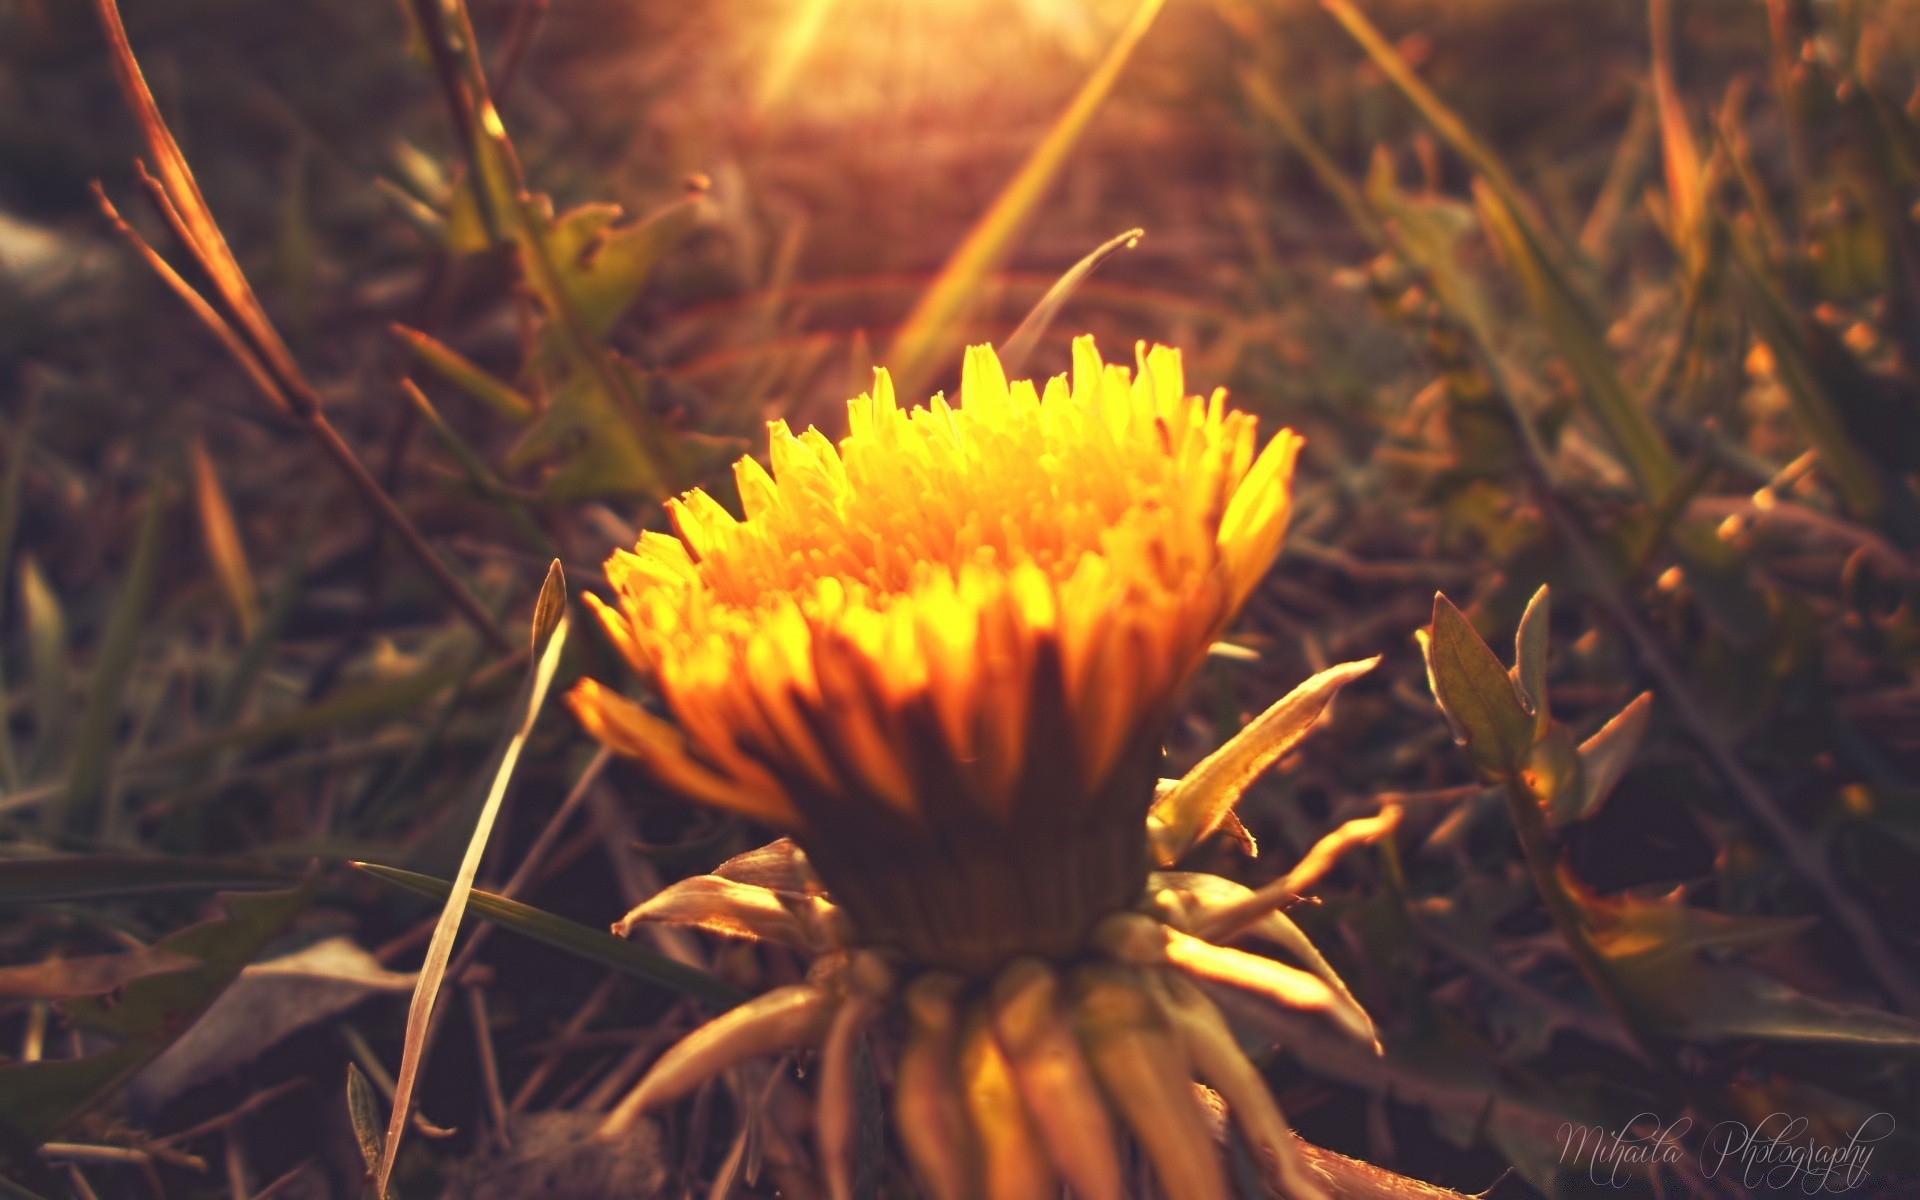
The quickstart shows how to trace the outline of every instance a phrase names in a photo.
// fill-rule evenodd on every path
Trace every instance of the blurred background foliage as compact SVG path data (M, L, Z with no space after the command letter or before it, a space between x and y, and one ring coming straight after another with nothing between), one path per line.
M1285 1109L1313 1141L1449 1186L1508 1197L1592 1186L1564 1130L1692 1121L1682 1161L1620 1175L1629 1194L1744 1194L1692 1152L1716 1122L1793 1113L1830 1144L1891 1113L1871 1166L1890 1196L1920 1173L1920 915L1920 6L1903 0L1323 0L724 0L700 5L567 0L366 3L127 0L129 40L232 256L194 233L195 201L130 111L90 5L11 0L0 11L0 1067L0 1192L48 1196L353 1196L386 1120L418 961L445 896L526 696L528 613L553 558L578 594L679 488L731 488L724 466L774 417L840 434L841 402L888 362L914 397L953 383L964 342L1003 342L1062 274L1115 234L1142 228L1028 330L1032 374L1063 369L1072 332L1184 346L1189 380L1309 437L1291 542L1176 730L1167 775L1178 774L1305 675L1338 660L1386 656L1240 811L1257 845L1207 846L1206 868L1264 883L1339 821L1397 806L1402 824L1295 911L1381 1025L1385 1057L1254 1031ZM776 1077L750 1102L711 1097L611 1157L581 1137L671 1037L716 1004L796 973L785 954L664 934L635 946L596 932L657 888L755 842L755 832L662 794L550 711L533 726L443 990L395 1194L601 1196L690 1188L812 1195L803 1088ZM230 335L226 350L103 216L93 179ZM590 621L567 641L559 679L618 670Z

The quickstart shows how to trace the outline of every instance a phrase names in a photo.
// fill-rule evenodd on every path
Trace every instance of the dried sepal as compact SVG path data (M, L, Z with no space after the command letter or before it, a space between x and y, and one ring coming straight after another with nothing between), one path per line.
M610 1137L624 1132L640 1114L684 1096L712 1076L751 1058L818 1042L840 1001L836 989L814 980L772 990L707 1022L669 1049L602 1123L600 1134Z
M1340 688L1371 669L1380 659L1342 664L1320 672L1291 691L1157 797L1148 817L1149 840L1156 859L1162 866L1171 865L1208 834L1218 829L1249 786L1263 773L1304 738Z
M1074 1028L1088 1061L1105 1094L1146 1153L1168 1200L1226 1200L1231 1195L1206 1117L1194 1095L1188 1062L1163 1013L1147 994L1138 973L1120 966L1089 964L1075 969L1069 979Z
M938 971L921 974L904 992L910 1032L898 1060L894 1088L894 1125L922 1188L935 1200L971 1200L979 1194L979 1156L961 1095L959 1067L960 1010L958 1000L965 983L958 976Z
M644 902L611 927L616 936L626 937L642 922L695 927L724 936L771 941L805 952L817 952L830 947L835 907L822 897L781 894L761 886L737 882L711 874L678 881Z
M1386 838L1399 826L1400 808L1391 805L1373 816L1350 819L1320 838L1290 871L1236 902L1214 909L1193 932L1208 940L1223 943L1238 935L1247 925L1299 898L1329 872L1349 850Z
M1254 896L1253 890L1236 882L1201 872L1157 872L1150 876L1150 885L1186 897L1185 918L1175 927L1208 940L1216 940L1206 931L1214 927L1210 918ZM1238 929L1235 935L1259 938L1283 950L1339 994L1345 1004L1364 1019L1366 1014L1341 976L1297 923L1284 912L1271 909Z
M716 867L711 874L740 883L752 884L785 894L818 895L825 891L813 871L804 852L792 838L783 837L767 844L734 856Z
M1056 1167L1078 1200L1118 1200L1126 1194L1116 1151L1115 1133L1095 1079L1061 1013L1058 980L1053 968L1035 958L1010 963L996 978L992 991L995 1033L1029 1113Z
M882 1011L893 990L893 973L889 965L872 953L857 952L847 971L847 998L830 1021L823 1045L815 1117L817 1142L831 1200L851 1200L855 1189L853 1154L859 1120L856 1072L859 1042L866 1029Z
M985 1195L992 1200L1057 1200L1060 1184L1044 1142L1023 1099L1009 1063L995 1036L991 1014L984 1005L971 1008L965 1020L960 1050L960 1078L969 1118L981 1155Z
M1242 1053L1223 1016L1200 989L1174 973L1161 972L1154 975L1155 994L1201 1080L1219 1094L1252 1148L1270 1187L1291 1200L1326 1200L1326 1193L1298 1151L1293 1134L1260 1074Z
M1380 1047L1371 1021L1365 1012L1314 974L1263 957L1211 943L1164 927L1164 961L1195 977L1253 992L1282 1007L1325 1015L1344 1031L1379 1052Z

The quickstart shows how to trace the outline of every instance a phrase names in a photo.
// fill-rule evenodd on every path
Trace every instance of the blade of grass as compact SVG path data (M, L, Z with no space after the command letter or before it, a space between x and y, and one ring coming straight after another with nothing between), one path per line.
M277 887L289 884L289 876L255 865L219 859L133 856L57 856L0 861L0 903L25 905L69 900L246 887Z
M1559 351L1581 383L1596 418L1609 435L1645 499L1657 504L1675 485L1680 473L1669 446L1633 401L1575 295L1551 265L1532 232L1525 227L1498 189L1476 180L1475 191L1485 229L1502 252Z
M509 521L533 549L546 553L556 552L552 540L528 512L526 502L502 481L468 443L446 423L430 400L411 379L401 378L400 385L403 393L444 447L453 457L470 484L481 496L498 504Z
M1582 252L1603 269L1610 261L1619 220L1641 182L1650 157L1659 123L1655 104L1642 93L1636 100L1601 187L1576 242Z
M148 607L160 549L160 536L165 508L165 483L157 482L149 488L135 546L107 624L101 636L85 705L77 726L66 790L61 801L42 810L44 826L71 834L91 834L108 841L116 831L112 812L108 803L116 729L141 637L149 621Z
M0 580L4 579L11 561L14 542L17 534L25 467L38 413L39 393L37 388L28 387L19 418L12 430L4 473L0 478Z
M518 422L530 421L535 415L534 405L510 386L440 341L421 331L397 323L389 327L392 335L423 364L444 380L500 414Z
M68 637L64 611L49 581L31 557L23 557L19 574L19 598L24 619L28 666L34 695L36 727L32 753L26 766L29 780L57 761L65 742L70 716L71 688L68 669Z
M211 722L220 729L229 726L241 715L288 622L305 582L308 554L320 525L320 508L316 504L306 514L285 556L280 575L234 666L216 690Z
M760 117L772 112L798 74L798 70L823 29L838 0L802 0L788 20L778 39L776 50L757 90L755 114Z
M224 593L240 625L243 638L250 637L258 621L257 589L233 513L222 488L215 468L202 443L196 439L192 448L196 501L204 544Z
M1352 224L1377 249L1388 249L1391 240L1361 190L1309 132L1284 94L1251 68L1241 70L1240 81L1244 92L1254 106L1275 123L1282 135L1306 163L1317 179L1340 206Z
M1029 356L1060 310L1084 281L1101 265L1120 250L1135 248L1144 234L1144 229L1135 228L1118 235L1098 247L1080 260L1054 283L1002 345L998 354L1004 370L1012 378L1020 375Z
M391 1117L374 1186L376 1196L384 1197L403 1134L426 1045L426 1035L437 996L486 846L517 763L544 703L567 638L567 622L564 612L564 579L555 560L536 606L536 621L532 631L536 654L519 708L522 714L518 729L506 745L428 949L409 1011L406 1034ZM561 612L541 646L541 615L553 612L557 603Z
M1139 0L1131 17L1101 61L1013 177L965 237L901 327L884 358L901 395L918 396L938 364L955 349L950 340L964 320L988 274L1004 260L1013 243L1058 176L1066 160L1163 6L1163 0Z
M1513 179L1500 156L1474 133L1470 126L1431 89L1351 0L1321 0L1323 6L1352 36L1381 72L1396 86L1457 153L1467 160L1536 231L1550 228Z
M1592 413L1621 454L1645 502L1657 512L1668 510L1688 483L1664 436L1626 388L1598 331L1565 278L1542 253L1540 243L1493 187L1478 179L1473 186L1485 229L1504 255L1566 365L1578 381ZM1765 628L1768 618L1763 602L1745 580L1743 565L1731 547L1702 525L1675 522L1668 536L1701 600L1724 629L1738 641L1751 641Z
M1661 133L1672 240L1681 258L1688 281L1697 281L1707 256L1707 173L1682 102L1676 78L1671 0L1649 0L1649 19L1652 47L1652 82Z
M543 943L723 1008L736 1007L747 995L710 974L639 945L491 892L474 888L469 895L469 912ZM450 882L402 869L357 861L354 866L386 881L436 899L448 896L453 888Z

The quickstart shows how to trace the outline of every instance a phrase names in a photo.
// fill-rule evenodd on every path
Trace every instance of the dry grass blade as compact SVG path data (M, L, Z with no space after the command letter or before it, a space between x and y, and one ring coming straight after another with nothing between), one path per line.
M961 325L986 276L1004 259L1014 240L1055 180L1070 153L1160 11L1164 0L1142 0L1108 52L1015 175L967 235L900 328L885 358L901 395L918 396L937 363L952 349L949 340Z
M1134 228L1120 234L1101 245L1080 260L1054 283L1014 331L1002 344L998 353L1004 371L1012 378L1021 375L1027 359L1062 307L1084 281L1106 261L1120 250L1135 248L1144 234L1144 229Z
M165 123L130 46L115 0L97 0L97 7L109 44L115 73L152 152L168 207L165 213L182 236L260 356L281 380L301 378L290 352L271 325L226 242L203 197L179 147ZM301 397L289 397L318 405L310 392Z
M1674 60L1674 35L1671 0L1649 0L1649 19L1653 52L1653 86L1662 138L1672 240L1680 252L1690 281L1696 279L1706 260L1707 250L1705 226L1707 177L1693 132L1680 98Z
M497 650L509 651L512 645L482 606L432 551L414 526L325 417L318 397L274 328L234 258L152 96L131 49L115 0L97 0L97 9L109 42L116 75L158 166L157 178L140 166L141 180L155 206L213 283L225 312L205 299L120 218L96 182L94 190L106 215L156 272L216 336L266 398L278 409L300 421L347 479L457 609Z
M432 1012L486 845L520 756L529 737L555 673L566 641L567 621L562 614L538 656L529 679L520 725L505 749L429 947L411 1003L392 1112L376 1178L376 1194L383 1198L403 1134L424 1051ZM560 578L556 563L543 590L538 612L550 609L548 596Z
M195 441L192 450L196 498L205 546L227 600L233 609L244 636L251 637L258 620L257 589L233 513L222 488L215 468L202 443Z

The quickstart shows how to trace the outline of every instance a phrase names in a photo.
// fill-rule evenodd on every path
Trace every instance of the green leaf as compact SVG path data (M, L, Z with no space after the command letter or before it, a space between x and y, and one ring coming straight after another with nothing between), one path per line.
M1664 1031L1674 1036L1706 1041L1753 1040L1829 1046L1866 1052L1885 1051L1920 1054L1920 1022L1870 1007L1824 1000L1802 993L1757 971L1733 965L1698 964L1678 979L1671 975L1647 979L1647 992L1668 997L1684 996L1684 1004L1664 1022Z
M380 1102L371 1084L355 1064L349 1062L347 1069L346 1096L349 1117L366 1170L370 1174L377 1169L384 1145L384 1118L380 1112Z
M1577 797L1570 791L1555 794L1549 810L1549 825L1556 828L1576 820L1584 819L1596 813L1627 770L1647 730L1653 706L1653 694L1646 692L1641 694L1577 749L1581 765L1582 789Z
M661 209L636 222L622 226L614 225L624 213L616 204L588 204L570 210L555 220L546 240L559 280L590 336L604 340L646 286L659 259L698 228L709 205L697 195Z
M1516 635L1516 654L1512 677L1522 700L1533 711L1534 723L1533 736L1536 741L1544 736L1551 721L1546 680L1549 630L1549 589L1543 585L1530 600L1521 618Z
M1431 631L1426 637L1425 654L1431 691L1452 725L1457 741L1465 745L1478 767L1492 777L1508 777L1522 769L1535 742L1534 721L1517 692L1508 671L1453 604L1443 595L1436 594Z
M211 858L104 856L61 856L0 861L0 904L23 904L157 893L241 887L271 887L287 885L289 876L258 865Z
M557 558L552 561L537 598L531 623L531 649L536 657L540 655L550 637L554 635L566 614L567 590L561 561Z
M1376 658L1330 667L1297 686L1156 798L1148 817L1149 838L1156 860L1165 867L1174 863L1198 842L1220 827L1250 785L1308 734L1321 713L1347 683L1371 670L1380 660Z
M554 947L723 1008L731 1008L746 999L746 994L712 975L598 930L477 888L470 893L469 912ZM445 898L452 886L444 880L392 867L359 862L353 865L381 879L430 897Z
M182 1034L256 955L311 901L321 882L317 872L296 889L262 894L236 894L225 897L227 915L174 933L156 944L156 950L198 961L196 967L132 980L111 1006L88 998L64 1005L67 1017L76 1027L116 1038L117 1045L84 1058L20 1063L0 1067L0 1126L14 1142L37 1146L55 1136L85 1112L108 1097L125 1080Z
M157 483L149 489L135 547L97 652L86 703L77 727L64 799L42 809L47 826L61 825L69 834L92 833L107 839L114 833L112 815L107 804L119 720L141 636L150 624L149 603L160 546L161 519L165 510L164 484Z
M542 489L548 500L565 501L612 496L656 494L662 487L659 473L637 430L636 421L651 420L644 412L627 410L624 398L617 398L594 372L574 372L559 385L544 411L507 455L506 466L517 471L537 461L548 460L558 463ZM650 377L623 362L609 361L608 370L618 372L634 405L645 406L651 387Z
M1721 960L1730 953L1774 944L1803 934L1816 922L1811 918L1737 917L1687 906L1676 896L1647 899L1629 894L1606 897L1591 895L1569 878L1568 886L1592 921L1594 945L1605 958L1608 972L1638 1022L1672 1036L1712 1041L1745 1039L1825 1045L1865 1051L1920 1052L1920 1022L1871 1008L1813 998L1743 965Z

